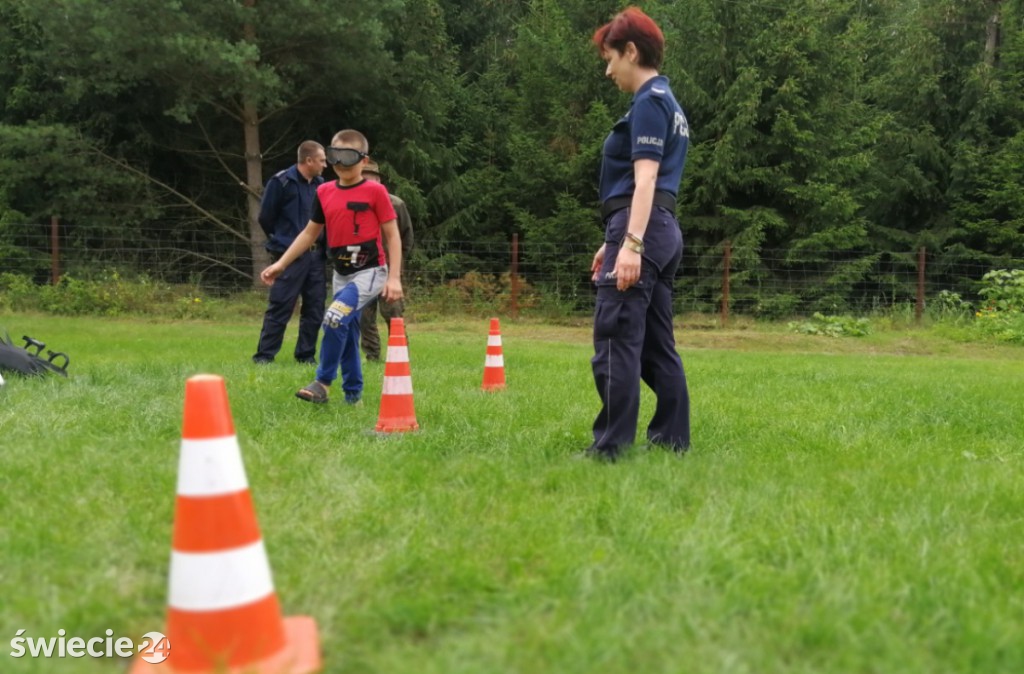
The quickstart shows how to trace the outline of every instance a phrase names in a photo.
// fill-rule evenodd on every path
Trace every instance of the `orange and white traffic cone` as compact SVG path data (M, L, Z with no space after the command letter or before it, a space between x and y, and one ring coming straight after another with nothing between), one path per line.
M487 345L482 387L483 391L493 391L504 389L506 384L499 318L491 318L490 328Z
M375 427L376 432L400 432L413 431L419 428L415 415L411 372L403 318L397 317L390 320L390 329L378 421Z
M135 674L164 674L222 672L233 674L305 674L320 671L321 665L317 627L312 617L282 617L236 437L223 378L213 375L198 375L187 379L170 570L166 642L170 649L166 661L158 663L143 650L130 673Z

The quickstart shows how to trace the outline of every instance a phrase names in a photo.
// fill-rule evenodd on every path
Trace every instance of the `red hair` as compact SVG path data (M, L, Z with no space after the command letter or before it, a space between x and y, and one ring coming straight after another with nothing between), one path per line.
M629 42L635 43L639 56L639 66L656 69L662 65L664 53L664 35L654 20L637 7L631 6L619 13L608 23L597 29L592 38L593 43L601 50L611 48L622 53Z

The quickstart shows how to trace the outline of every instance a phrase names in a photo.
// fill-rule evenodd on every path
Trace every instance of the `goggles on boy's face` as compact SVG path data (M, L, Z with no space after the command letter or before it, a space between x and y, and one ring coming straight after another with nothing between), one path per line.
M363 158L368 156L368 154L351 148L344 148L328 147L326 150L326 161L331 165L340 165L347 168L354 166L360 162Z

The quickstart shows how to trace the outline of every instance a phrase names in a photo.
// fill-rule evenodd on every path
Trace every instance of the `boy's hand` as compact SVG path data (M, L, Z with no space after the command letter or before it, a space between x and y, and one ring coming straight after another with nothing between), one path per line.
M284 271L280 264L275 262L263 270L260 275L261 280L265 285L269 286L273 284L275 279Z
M389 279L386 283L380 297L391 303L395 302L403 298L403 291L400 280L395 279Z

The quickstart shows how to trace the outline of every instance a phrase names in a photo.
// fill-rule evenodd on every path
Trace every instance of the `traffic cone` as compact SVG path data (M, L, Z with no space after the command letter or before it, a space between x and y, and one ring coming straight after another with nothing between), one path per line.
M184 411L170 571L166 642L170 655L159 663L143 649L130 674L228 673L233 674L307 674L321 670L317 627L312 617L282 617L236 437L223 378L213 375L196 375L186 381Z
M400 432L413 431L419 429L414 410L413 391L408 351L403 318L397 317L391 319L379 415L375 430L379 432Z
M490 329L487 345L482 390L487 391L493 391L504 389L506 385L500 327L498 318L491 318Z

